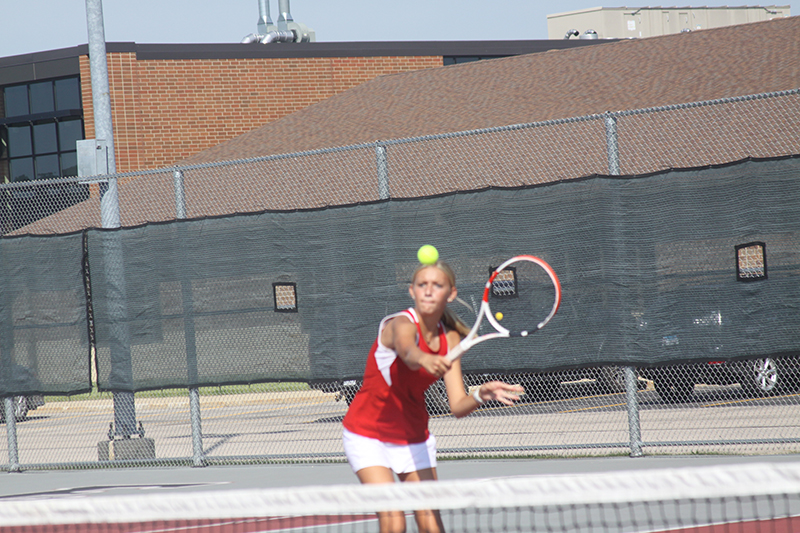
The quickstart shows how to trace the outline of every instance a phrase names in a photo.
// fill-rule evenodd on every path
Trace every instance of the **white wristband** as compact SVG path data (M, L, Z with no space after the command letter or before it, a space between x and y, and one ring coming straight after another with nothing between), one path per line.
M480 386L473 391L472 396L475 401L480 405L484 403L484 400L481 398L480 393Z

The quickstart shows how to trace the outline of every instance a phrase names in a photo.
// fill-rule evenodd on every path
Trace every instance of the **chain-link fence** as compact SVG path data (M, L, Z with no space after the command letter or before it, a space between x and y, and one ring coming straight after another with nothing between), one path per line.
M566 288L560 321L500 369L486 351L465 359L467 389L497 375L526 385L527 395L517 408L487 405L464 421L450 418L441 385L428 392L428 405L441 456L693 452L794 453L800 445L794 377L799 342L791 313L800 300L790 281L800 272L798 221L797 130L800 90L323 150L311 152L117 175L2 185L5 236L0 243L6 278L0 320L8 469L116 465L341 460L341 419L357 387L368 344L380 316L399 309L417 245L431 240L423 225L435 228L443 254L458 268L461 293L467 297L491 264L519 251L549 255ZM102 208L109 209L108 179L116 180L121 230L100 230ZM765 158L764 164L731 162Z

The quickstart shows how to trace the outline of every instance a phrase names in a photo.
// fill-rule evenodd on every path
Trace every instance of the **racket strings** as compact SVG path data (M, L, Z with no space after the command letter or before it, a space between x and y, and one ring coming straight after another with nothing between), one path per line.
M555 294L555 289L549 274L540 266L532 261L520 260L508 265L493 278L489 294L489 304L493 317L500 325L513 333L523 331L534 331L538 325L549 313L553 305Z
M514 297L516 294L516 282L515 269L511 268L507 268L499 272L492 282L491 295L497 298L503 298Z

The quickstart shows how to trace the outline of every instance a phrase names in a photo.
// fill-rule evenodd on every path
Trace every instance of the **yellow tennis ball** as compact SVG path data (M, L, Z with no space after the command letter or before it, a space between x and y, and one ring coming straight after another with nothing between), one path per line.
M436 263L439 257L438 250L434 246L430 245L424 245L419 248L417 255L418 259L421 264L430 265Z
M498 312L494 314L496 315L495 316L498 321L499 321L503 319L503 315L502 312Z

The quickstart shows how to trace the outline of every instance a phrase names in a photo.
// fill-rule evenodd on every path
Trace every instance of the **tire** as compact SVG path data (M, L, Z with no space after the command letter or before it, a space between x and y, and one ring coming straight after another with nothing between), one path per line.
M761 397L773 395L783 390L786 380L786 376L780 363L777 359L767 357L744 362L743 368L743 375L740 384L745 391L754 396Z
M597 380L599 387L602 392L613 393L621 393L626 391L625 374L624 367L614 366L607 366L599 369Z
M350 405L356 394L360 388L360 384L354 386L348 385L342 386L341 393L342 396L345 400L348 406Z
M658 377L653 379L654 387L663 401L669 403L684 403L690 400L693 394L694 384L688 380L677 377L668 378L664 377Z
M15 421L21 421L26 419L29 410L27 397L22 396L15 396L13 399L13 409ZM0 422L5 422L5 398L0 406Z
M28 411L29 411L27 398L23 396L18 396L14 398L14 412L15 420L19 421L27 418Z
M525 402L548 401L561 398L562 396L561 382L563 375L556 373L542 373L540 374L534 374L522 375L518 381L507 381L511 383L519 382L525 390L525 394L520 401Z

